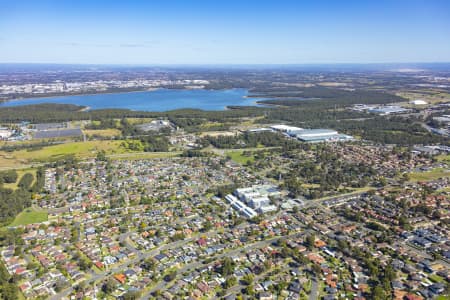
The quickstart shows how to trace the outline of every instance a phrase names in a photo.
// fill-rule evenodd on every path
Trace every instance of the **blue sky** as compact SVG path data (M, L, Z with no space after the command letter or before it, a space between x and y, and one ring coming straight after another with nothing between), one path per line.
M251 1L239 0L179 1L175 0L143 1L101 1L96 0L58 1L10 1L0 0L0 62L124 64L281 64L419 62L450 62L450 1L419 0L399 0L347 1L343 0Z

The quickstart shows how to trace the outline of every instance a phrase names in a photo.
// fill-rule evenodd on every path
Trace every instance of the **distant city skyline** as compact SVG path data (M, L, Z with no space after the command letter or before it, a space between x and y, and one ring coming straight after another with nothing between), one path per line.
M0 63L120 64L301 64L450 62L450 1L399 0L363 1L185 1L125 1L118 3L111 1L81 1L71 2L65 1L0 1Z

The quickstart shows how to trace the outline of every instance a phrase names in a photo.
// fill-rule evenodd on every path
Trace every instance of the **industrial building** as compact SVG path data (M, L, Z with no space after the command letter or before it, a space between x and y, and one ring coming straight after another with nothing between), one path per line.
M291 126L281 124L279 125L274 125L270 126L270 128L276 131L284 132L288 133L293 131L302 130L302 128Z
M32 127L38 131L55 130L59 129L63 129L68 128L68 123L64 122L60 122L62 123L43 123L33 124Z
M375 113L381 115L388 115L393 114L404 113L409 111L409 109L401 108L403 107L390 105L388 106L381 106L369 109L368 112L373 113Z
M397 105L385 105L377 106L362 104L356 104L349 108L351 110L362 112L367 112L382 115L396 114L403 113L410 111L410 109L407 109ZM415 105L424 105L428 103L422 100L414 100L409 103Z
M159 131L163 129L164 128L171 128L172 126L171 122L166 120L154 120L149 123L140 124L136 126L139 129L146 132L151 131Z
M33 136L33 138L38 139L49 138L70 137L75 137L82 136L83 134L82 130L79 128L74 128L70 129L65 129L47 130L37 131Z
M293 131L289 132L290 136L298 139L305 142L316 142L339 141L346 141L353 140L353 137L348 135L343 134L339 134L336 130L322 129L304 129L302 130Z
M353 140L353 137L348 135L343 134L339 134L337 131L328 129L305 129L297 127L285 125L273 125L269 127L276 131L283 132L287 136L306 142L316 142L339 141L346 141Z
M249 129L248 132L251 133L269 132L273 132L273 129L269 128L256 128L252 129Z

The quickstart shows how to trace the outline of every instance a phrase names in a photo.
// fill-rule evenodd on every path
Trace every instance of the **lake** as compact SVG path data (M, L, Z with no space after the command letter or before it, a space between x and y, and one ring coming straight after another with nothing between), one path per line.
M96 109L115 108L146 111L165 111L186 108L191 108L207 110L222 110L229 106L256 106L256 101L260 98L246 98L249 92L245 89L211 90L186 90L158 89L153 91L103 94L63 96L11 100L0 104L0 107L47 103L72 104L89 107L91 109Z

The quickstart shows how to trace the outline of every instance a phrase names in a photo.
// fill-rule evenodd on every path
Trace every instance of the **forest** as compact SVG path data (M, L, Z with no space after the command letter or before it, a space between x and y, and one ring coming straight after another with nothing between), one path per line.
M357 104L386 104L396 102L401 102L407 100L401 97L383 92L379 92L362 90L352 90L336 89L321 87L310 87L308 88L298 89L265 93L255 94L254 97L275 98L271 100L265 100L259 101L260 103L287 106L303 106L307 105L322 106L339 105L337 106Z
M261 146L269 147L284 146L291 143L299 143L295 141L286 139L282 134L271 132L250 133L246 132L241 135L229 136L225 136L223 135L214 137L212 136L206 136L201 139L200 143L203 147L207 147L208 145L212 145L217 148L225 149L242 148L253 148Z
M19 213L24 209L31 206L31 203L33 194L38 192L43 188L45 177L43 168L39 168L36 173L36 179L33 185L34 178L31 173L24 174L20 179L15 190L8 188L6 188L0 185L0 227L9 224L15 217ZM0 181L6 183L12 183L16 182L18 177L16 171L4 171L0 173Z

